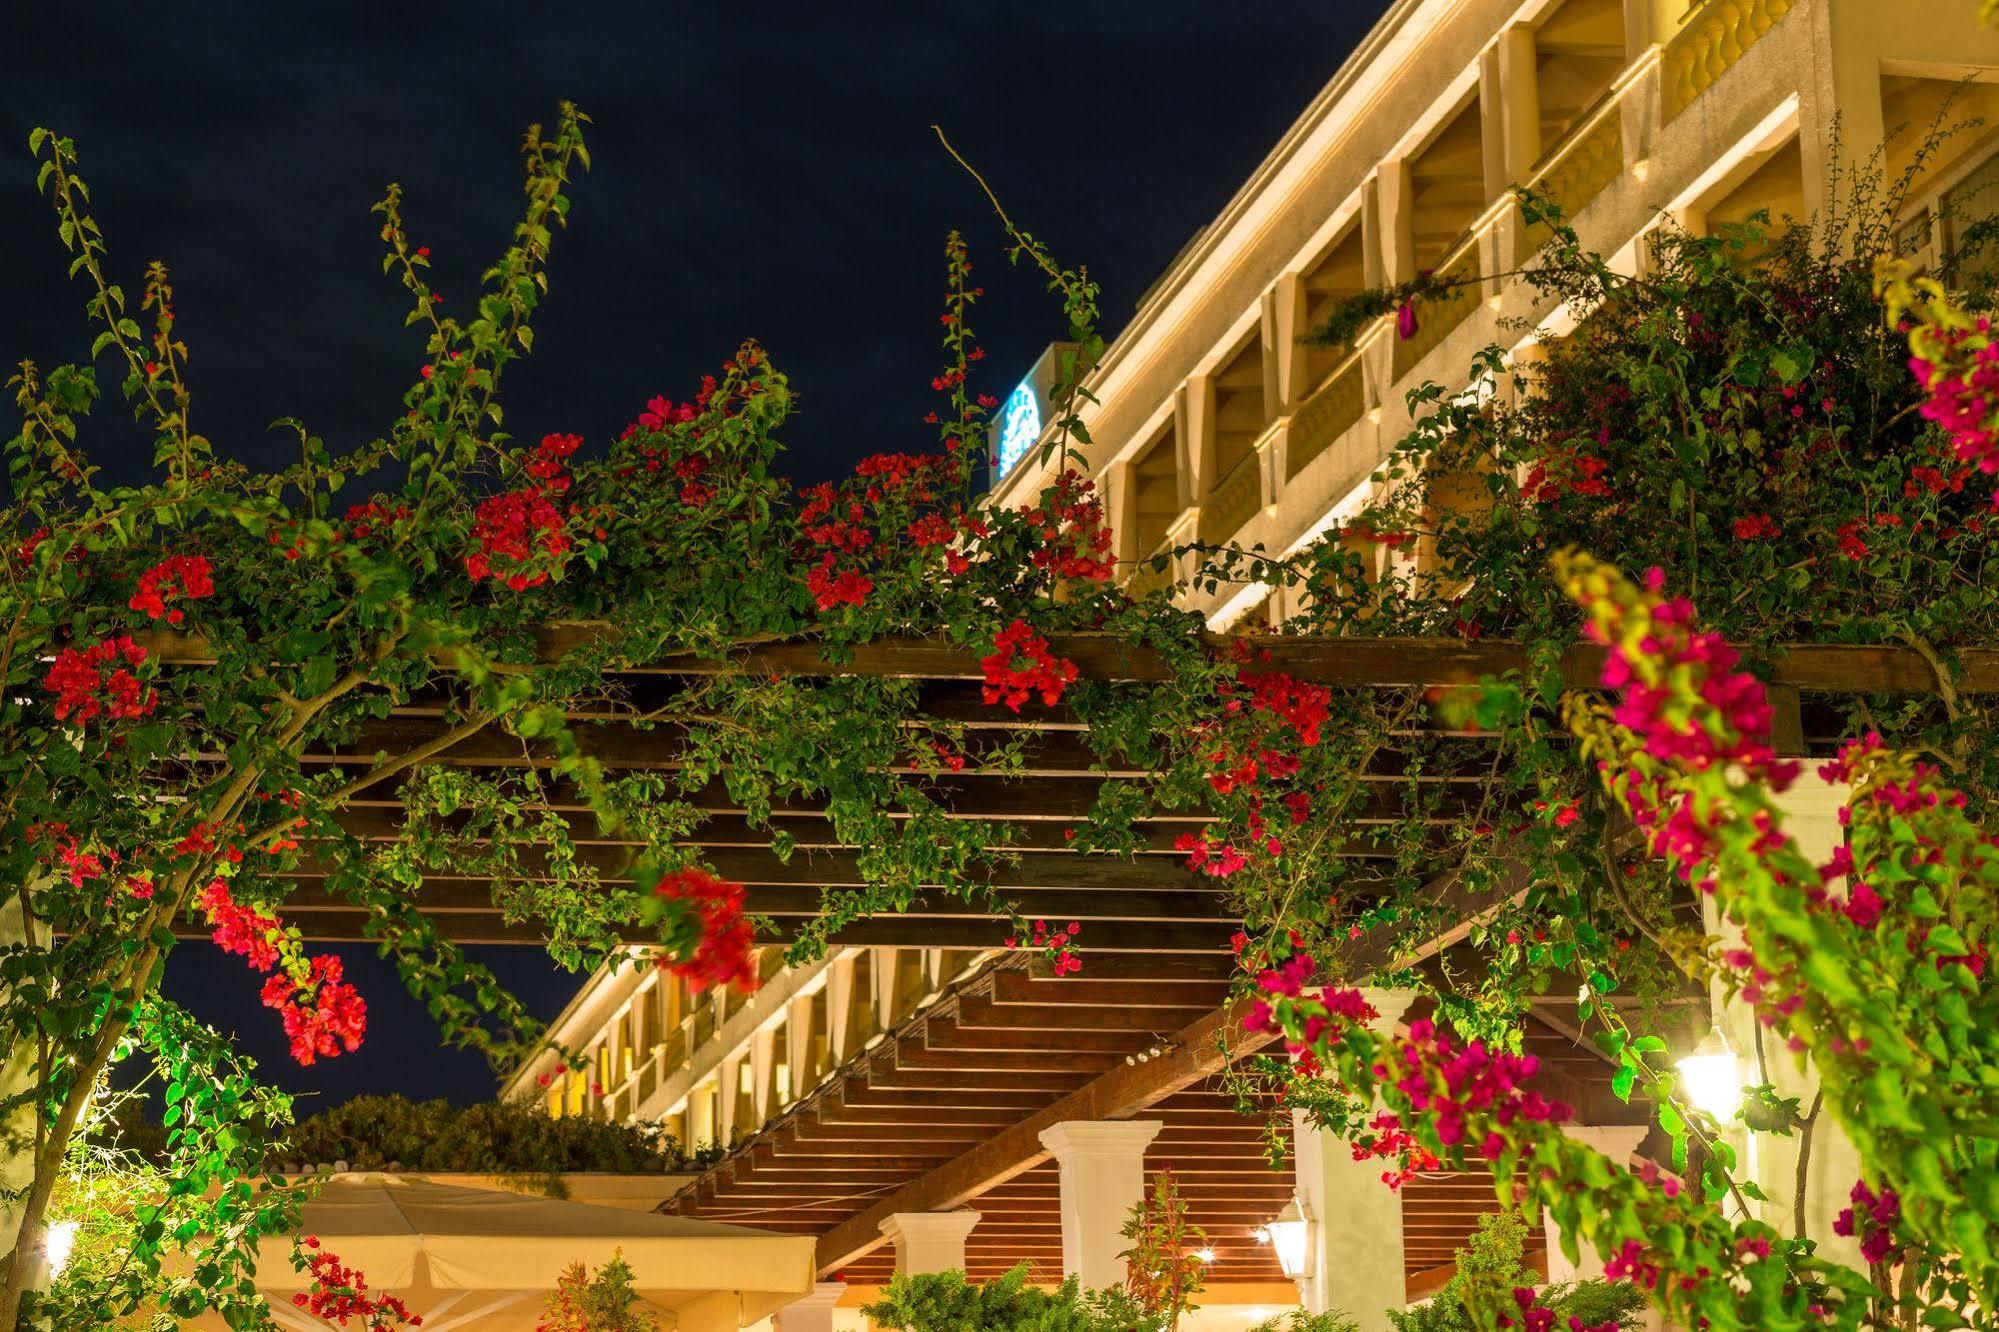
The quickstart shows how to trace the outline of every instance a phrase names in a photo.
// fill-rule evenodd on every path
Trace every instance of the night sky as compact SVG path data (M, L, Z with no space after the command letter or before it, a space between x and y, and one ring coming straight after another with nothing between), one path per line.
M431 246L439 290L468 296L519 214L519 134L567 97L591 115L594 170L574 187L571 227L558 235L533 358L509 368L504 396L514 432L615 435L652 393L683 397L747 335L764 341L801 396L787 439L793 476L821 480L873 451L926 448L945 232L964 229L988 292L973 323L989 350L987 390L1002 396L1063 323L1030 274L1008 271L989 207L930 134L938 121L994 186L1016 220L1103 283L1106 332L1113 335L1179 248L1220 209L1379 15L1382 0L1071 2L1062 4L828 5L11 5L0 21L0 361L80 359L91 337L24 145L34 124L75 136L116 277L135 295L146 259L171 265L194 393L193 422L226 454L268 464L294 451L267 423L298 415L338 453L377 436L421 358L421 339L401 327L407 295L382 273L373 202L399 180L412 239ZM495 1085L479 1058L436 1051L427 1019L365 949L341 949L371 1006L371 1037L360 1052L300 1071L241 962L198 944L174 954L168 992L228 1031L284 1086L335 1101L363 1090L482 1100ZM482 950L534 1006L551 1017L576 987L532 950ZM85 447L122 479L140 479L144 442L108 408Z

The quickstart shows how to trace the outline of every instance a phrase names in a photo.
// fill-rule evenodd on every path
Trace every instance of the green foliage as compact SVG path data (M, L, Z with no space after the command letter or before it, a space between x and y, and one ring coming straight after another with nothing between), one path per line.
M141 1156L104 1129L128 1098L109 1094L70 1143L54 1215L77 1227L71 1261L59 1283L32 1301L23 1313L59 1329L106 1326L149 1309L183 1320L214 1310L241 1327L262 1316L262 1303L250 1281L256 1258L244 1239L297 1227L301 1193L266 1175L265 1145L290 1126L290 1099L257 1083L254 1063L236 1054L227 1040L155 994L137 1012L131 1044L145 1051L164 1090L166 1122L149 1156Z
M1313 1314L1301 1309L1294 1309L1285 1314L1273 1317L1253 1325L1248 1332L1363 1332L1362 1325L1358 1319L1342 1311L1334 1310Z
M354 1170L379 1170L393 1164L412 1171L552 1175L568 1172L653 1173L683 1170L705 1158L687 1155L653 1124L612 1122L584 1116L551 1117L537 1101L500 1101L457 1107L441 1099L415 1103L399 1095L357 1097L304 1119L283 1139L282 1154L306 1167L343 1159Z
M633 1272L619 1252L592 1276L580 1262L567 1269L545 1302L538 1332L659 1332L660 1322L651 1312L638 1308L640 1298L633 1286Z
M1482 1332L1498 1316L1517 1316L1514 1289L1539 1287L1542 1278L1523 1262L1528 1225L1517 1213L1503 1212L1482 1215L1466 1246L1455 1252L1456 1270L1428 1303L1408 1310L1388 1310L1387 1317L1395 1332ZM1555 1327L1567 1329L1573 1316L1585 1326L1595 1326L1612 1319L1620 1329L1638 1328L1640 1312L1646 1307L1643 1293L1631 1283L1589 1280L1553 1285L1541 1293L1541 1305L1557 1313Z
M1077 848L1116 855L1143 821L1207 813L1196 849L1240 919L1249 970L1301 948L1337 983L1460 922L1434 885L1503 902L1426 969L1373 979L1423 988L1446 1024L1499 1050L1518 1045L1532 995L1581 991L1574 1019L1618 1061L1617 1090L1653 1092L1668 1133L1695 1133L1659 1069L1666 1004L1713 967L1669 870L1631 850L1620 814L1561 723L1562 659L1582 621L1545 569L1554 551L1581 546L1663 574L1756 656L1788 641L1910 645L1935 668L1935 693L1847 697L1830 724L1933 756L1989 825L1999 773L1992 704L1955 689L1957 649L1999 638L1999 579L1984 496L1930 425L1865 272L1896 214L1892 193L1824 228L1663 236L1642 279L1620 276L1531 199L1554 238L1530 278L1581 321L1531 372L1488 351L1471 370L1490 395L1426 386L1409 396L1413 427L1378 473L1375 502L1341 533L1296 555L1198 548L1198 588L1285 587L1295 633L1513 639L1527 665L1475 705L1476 738L1433 724L1419 689L1310 689L1216 646L1197 612L1120 592L1051 535L1070 522L1094 552L1098 522L1067 482L1011 508L980 497L967 313L976 294L960 242L948 245L942 452L801 495L776 470L795 392L763 348L746 342L684 413L659 413L604 450L551 457L506 435L499 382L531 345L553 241L588 155L579 111L524 142L522 219L466 310L441 300L396 188L379 205L385 269L406 290L421 368L379 438L338 456L297 422L298 461L266 472L218 454L190 424L193 394L167 271L151 265L134 300L115 281L71 140L36 132L39 179L99 335L84 364L19 369L0 550L0 888L32 915L29 942L0 948L0 1049L33 1049L32 1078L0 1099L0 1123L27 1109L44 1125L24 1234L33 1243L94 1091L120 1060L150 1058L169 1084L172 1182L166 1201L133 1208L135 1264L65 1282L46 1305L83 1313L239 1289L258 1238L284 1227L299 1191L271 1183L285 1100L256 1090L225 1044L154 1000L165 957L218 882L247 910L281 914L308 875L377 942L450 1040L508 1065L543 1039L533 1017L425 915L444 896L490 910L569 967L599 966L640 922L668 966L695 967L718 932L688 900L648 890L699 861L688 834L722 802L786 852L777 812L812 801L857 857L865 884L831 893L790 952L810 958L840 924L945 892L1016 927L1005 827L955 818L935 779L948 762L997 778L1023 770L1023 744L922 714L913 684L837 674L869 642L925 634L981 659L1004 630L1095 633L1159 653L1159 680L1079 687L1068 697L1106 768L1143 768L1077 826ZM1959 1123L1987 1126L1991 1060L1969 1006L1915 1025L1883 998L1858 1019L1909 1071L1831 1108L1863 1144L1881 1142L1935 1234L1956 1187L1990 1211L1991 1157L1940 1158ZM980 1289L922 1277L883 1304L904 1326L1135 1326L1129 1294L1028 1293L1021 1274ZM1809 973L1828 994L1929 995L1963 985L1962 970L1911 972L1940 946L1979 942L1928 864L1895 864L1885 879L1939 921L1917 948L1866 953L1864 973L1819 947ZM1014 253L1043 272L1079 348L1060 388L1050 470L1086 442L1084 375L1101 353L1096 283L1000 214ZM100 486L80 427L109 397L154 431L156 475L144 486ZM171 626L143 609L145 581L166 559L199 557L215 587ZM1550 1139L1537 1147L1554 1179L1610 1189L1633 1215L1650 1203L1587 1149ZM131 688L115 715L80 715L57 675L92 679L107 649ZM773 675L731 658L741 643L812 643L828 674ZM1365 1132L1373 1098L1318 1089L1285 1100L1340 1131ZM1801 1298L1775 1262L1751 1274L1769 1307ZM1732 1188L1726 1149L1710 1142L1700 1198ZM294 974L308 969L297 932L257 926ZM1370 318L1431 294L1417 285L1359 303ZM365 1160L337 1126L310 1155ZM552 1162L575 1144L522 1138L524 1159ZM1299 1064L1266 1059L1252 1081L1291 1083ZM0 1291L0 1329L13 1325L19 1267ZM534 522L542 538L508 554L507 528ZM1570 1231L1597 1225L1570 1197L1557 1210ZM635 733L649 737L642 767L617 756ZM466 1141L516 1141L479 1119ZM1956 1242L1967 1252L1990 1247L1975 1221ZM208 665L162 667L160 648ZM1260 685L1287 701L1245 707Z
M1073 1275L1052 1291L1031 1286L1029 1269L1023 1264L989 1283L972 1283L961 1270L916 1275L898 1274L882 1291L879 1299L861 1310L875 1326L901 1332L1159 1332L1165 1325L1162 1317L1144 1312L1123 1291L1084 1292Z
M1143 1197L1134 1204L1120 1232L1132 1245L1118 1255L1126 1262L1125 1292L1150 1316L1161 1320L1167 1332L1177 1327L1181 1315L1194 1309L1193 1297L1202 1292L1207 1267L1199 1252L1207 1242L1202 1228L1193 1223L1170 1168L1155 1173Z

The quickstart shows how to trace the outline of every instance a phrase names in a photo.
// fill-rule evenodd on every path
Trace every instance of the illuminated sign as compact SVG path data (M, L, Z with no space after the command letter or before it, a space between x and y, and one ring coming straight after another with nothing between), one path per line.
M1042 424L1038 398L1030 383L1022 382L1011 394L1002 412L1000 439L998 449L998 472L1003 476L1036 445L1042 432Z

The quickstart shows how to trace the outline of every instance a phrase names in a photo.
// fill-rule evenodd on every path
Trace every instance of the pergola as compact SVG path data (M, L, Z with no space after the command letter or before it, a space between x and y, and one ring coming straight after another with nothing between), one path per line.
M921 716L966 726L967 770L922 780L925 790L958 818L1017 829L997 884L1029 917L1081 922L1082 975L1058 979L1017 953L962 978L713 1165L671 1204L682 1215L816 1235L820 1275L874 1284L893 1270L880 1223L894 1215L973 1207L983 1216L965 1248L969 1274L988 1278L1022 1261L1058 1271L1063 1259L1058 1173L1039 1134L1056 1123L1149 1117L1163 1122L1145 1162L1171 1164L1216 1253L1218 1281L1279 1282L1272 1251L1249 1237L1292 1196L1291 1173L1273 1168L1263 1120L1241 1114L1220 1075L1261 1046L1229 999L1232 920L1216 882L1187 870L1173 840L1206 819L1196 808L1142 821L1143 849L1129 859L1070 850L1063 832L1092 808L1103 784L1148 781L1148 771L1100 766L1072 709L1031 703L1016 715L981 701L977 653L936 638L861 644L834 667L814 641L744 645L725 662L680 656L611 671L604 700L575 708L585 749L612 768L672 768L678 733L632 722L698 676L726 670L806 676L873 675L918 680ZM822 890L861 883L856 849L837 844L822 804L798 800L773 811L798 848L785 862L717 782L692 797L710 815L693 836L714 869L747 885L750 909L772 919L786 940L819 911ZM1249 640L1272 669L1333 687L1387 691L1467 684L1527 666L1525 651L1505 642L1268 636ZM1804 754L1837 738L1829 695L1939 692L1939 668L1914 649L1805 644L1767 653L1755 664L1772 687L1780 749ZM489 730L440 749L448 701L440 694L397 709L347 749L308 754L308 763L356 769L384 755L423 754L423 761L500 768L550 762L536 745ZM1403 1267L1413 1296L1434 1286L1480 1214L1498 1206L1484 1174L1416 1179L1403 1190ZM1536 1007L1527 1042L1545 1061L1547 1090L1579 1107L1588 1124L1643 1124L1645 1113L1612 1097L1608 1066L1562 1012L1567 1000ZM833 936L840 943L923 948L994 948L1004 931L963 899L938 891L905 914L857 923ZM1442 863L1427 890L1453 927L1393 956L1362 941L1351 975L1445 958L1481 917L1527 890L1524 870L1509 884L1473 893ZM505 923L484 880L427 875L420 904L450 939L465 943L534 943L535 928ZM1158 653L1104 636L1070 634L1051 643L1089 679L1142 682L1168 678ZM309 861L284 914L311 939L360 939L364 914L328 891ZM353 800L346 826L364 836L393 837L402 814L394 778ZM1396 819L1405 772L1383 753L1357 823ZM1999 691L1999 649L1963 651L1952 686L1959 694ZM622 873L633 848L578 826L585 854L610 882ZM1432 817L1446 822L1469 808L1478 775L1425 775L1445 788ZM1596 687L1602 650L1579 644L1561 662L1568 686ZM545 630L542 650L554 658L590 637L589 625ZM1002 772L981 761L1000 741L1021 741L1026 766ZM552 805L584 821L583 803L557 783Z
M1131 859L1070 851L1063 833L1090 812L1105 784L1146 782L1147 770L1101 766L1072 709L1030 701L1018 715L982 702L978 653L939 639L896 639L857 645L849 662L829 666L815 641L746 646L724 662L687 656L607 672L605 698L572 709L584 750L614 770L676 767L677 730L632 722L691 677L732 670L803 676L868 675L919 680L922 717L966 726L968 768L919 783L955 817L995 825L994 843L1019 853L995 881L1028 917L1083 921L1085 950L1157 955L1225 952L1235 924L1225 916L1215 881L1185 869L1173 839L1206 823L1207 811L1191 807L1140 821L1145 847ZM780 802L774 820L795 839L796 853L782 861L771 849L772 831L754 827L717 781L688 798L710 815L693 836L716 872L747 885L751 909L772 919L784 941L820 911L821 890L861 884L857 850L837 843L821 801ZM1216 637L1215 644L1246 641L1277 671L1338 688L1390 690L1471 684L1528 665L1517 644L1436 639L1264 637ZM1802 753L1811 713L1800 694L1934 693L1937 670L1912 648L1802 644L1770 654L1764 673L1779 705L1779 746ZM857 923L837 936L842 943L981 948L999 941L990 916L940 891L903 916ZM538 943L536 929L505 923L483 880L432 874L424 880L423 908L448 938L465 943ZM364 768L378 757L423 753L443 736L447 701L441 692L397 708L348 747L308 752L307 765ZM1170 674L1160 654L1104 635L1068 635L1051 639L1053 651L1077 663L1084 679L1156 683ZM362 911L323 887L323 873L307 861L285 914L309 939L361 939ZM487 728L427 756L422 761L491 769L552 764L546 749ZM626 867L634 844L597 836L581 798L559 781L551 784L550 807L574 816L584 856L612 883ZM403 817L396 776L351 798L344 824L364 837L393 838ZM1372 784L1355 817L1360 825L1399 818L1398 785L1408 780L1388 753L1364 777ZM1999 648L1963 651L1960 694L1999 691ZM1421 777L1446 789L1434 817L1443 822L1465 812L1480 776L1471 770ZM1581 644L1566 653L1561 672L1570 687L1593 688L1599 678L1602 650ZM543 632L543 651L552 659L589 639L590 626L557 626ZM1024 768L1004 771L980 760L1006 740L1023 740ZM204 660L200 644L160 635L170 662L190 666ZM1016 833L1002 844L999 824Z

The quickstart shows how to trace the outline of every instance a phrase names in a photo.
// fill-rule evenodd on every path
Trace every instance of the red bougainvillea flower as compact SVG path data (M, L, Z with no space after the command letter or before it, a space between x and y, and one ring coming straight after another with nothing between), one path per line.
M67 648L57 656L44 680L44 688L57 696L53 712L58 720L85 723L102 716L115 720L138 719L151 713L157 706L157 693L142 685L134 673L146 660L148 651L123 634L85 648Z
M1186 831L1176 838L1175 850L1187 855L1187 866L1190 870L1216 877L1227 877L1237 872L1247 865L1247 857L1233 846L1226 843L1211 843L1205 836Z
M1775 538L1779 533L1779 529L1774 519L1768 514L1754 514L1735 519L1732 525L1733 534L1738 541L1751 541Z
M1247 691L1252 707L1275 716L1292 731L1301 745L1310 747L1319 744L1321 728L1329 716L1332 693L1329 687L1302 682L1283 672L1256 672L1241 670L1236 677L1237 684Z
M568 470L568 460L580 447L583 441L581 435L565 434L550 434L545 436L527 459L526 470L547 492L559 494L567 490L571 482Z
M572 546L563 514L541 489L523 489L492 496L479 505L471 534L472 548L465 557L466 572L475 582L489 577L516 592L546 583L554 572L559 572Z
M1856 1182L1850 1194L1851 1205L1840 1212L1833 1223L1834 1233L1844 1237L1859 1238L1862 1255L1869 1263L1894 1262L1901 1254L1901 1245L1896 1241L1895 1228L1901 1217L1900 1199L1895 1190L1884 1186L1877 1194L1862 1180Z
M1030 556L1031 564L1061 577L1105 583L1116 573L1112 530L1105 525L1102 503L1094 494L1094 483L1073 469L1064 471L1041 495L1041 504L1023 509L1020 514L1039 537L1039 545Z
M1052 931L1047 920L1036 920L1032 922L1029 940L1032 946L1045 952L1052 959L1054 976L1060 977L1082 970L1082 960L1068 947L1081 932L1081 922L1071 921L1064 927ZM1021 939L1017 936L1008 940L1007 947L1018 948Z
M235 902L224 879L215 878L197 899L211 926L213 942L226 953L243 956L255 970L269 972L279 961L277 939L282 928L277 918Z
M400 1326L421 1327L422 1319L394 1294L370 1294L366 1277L323 1248L317 1236L306 1236L297 1242L292 1261L296 1267L311 1274L311 1289L291 1296L292 1305L330 1323L345 1328L353 1321L368 1332L388 1332Z
M280 1011L293 1058L301 1065L312 1065L317 1057L357 1050L366 1035L366 1006L356 988L344 980L342 959L331 954L312 958L306 983L298 986L285 971L272 975L264 987L263 1004Z
M171 624L180 624L185 616L182 609L168 603L182 599L193 600L207 598L214 592L210 562L202 556L172 556L141 574L137 589L127 604L130 609L142 611L152 620L166 619Z
M663 954L656 961L660 967L686 979L691 992L699 993L711 987L731 986L746 992L755 990L761 981L754 954L754 931L744 916L745 892L742 884L724 880L702 867L689 867L666 875L654 888L656 896L688 906L701 932L692 952L679 958Z
M1054 655L1047 640L1036 633L1024 620L1017 618L996 636L993 652L982 659L983 699L987 705L1002 704L1017 714L1032 694L1039 693L1045 705L1056 706L1068 685L1078 677L1077 664Z
M572 484L567 461L583 443L580 435L552 434L544 436L525 463L530 485L487 498L476 511L465 561L466 572L476 582L489 577L516 592L542 585L562 572L573 545L566 516L554 502Z
M302 1065L357 1049L366 1035L366 1005L356 989L344 980L342 960L330 955L307 958L277 917L234 901L226 879L215 878L197 901L210 923L214 943L227 953L243 956L253 969L268 974L260 995L262 1004L280 1013L293 1058Z
M854 568L836 568L837 556L829 551L822 558L821 563L809 571L806 578L807 587L813 596L818 609L825 611L844 605L861 606L875 586L871 579Z

